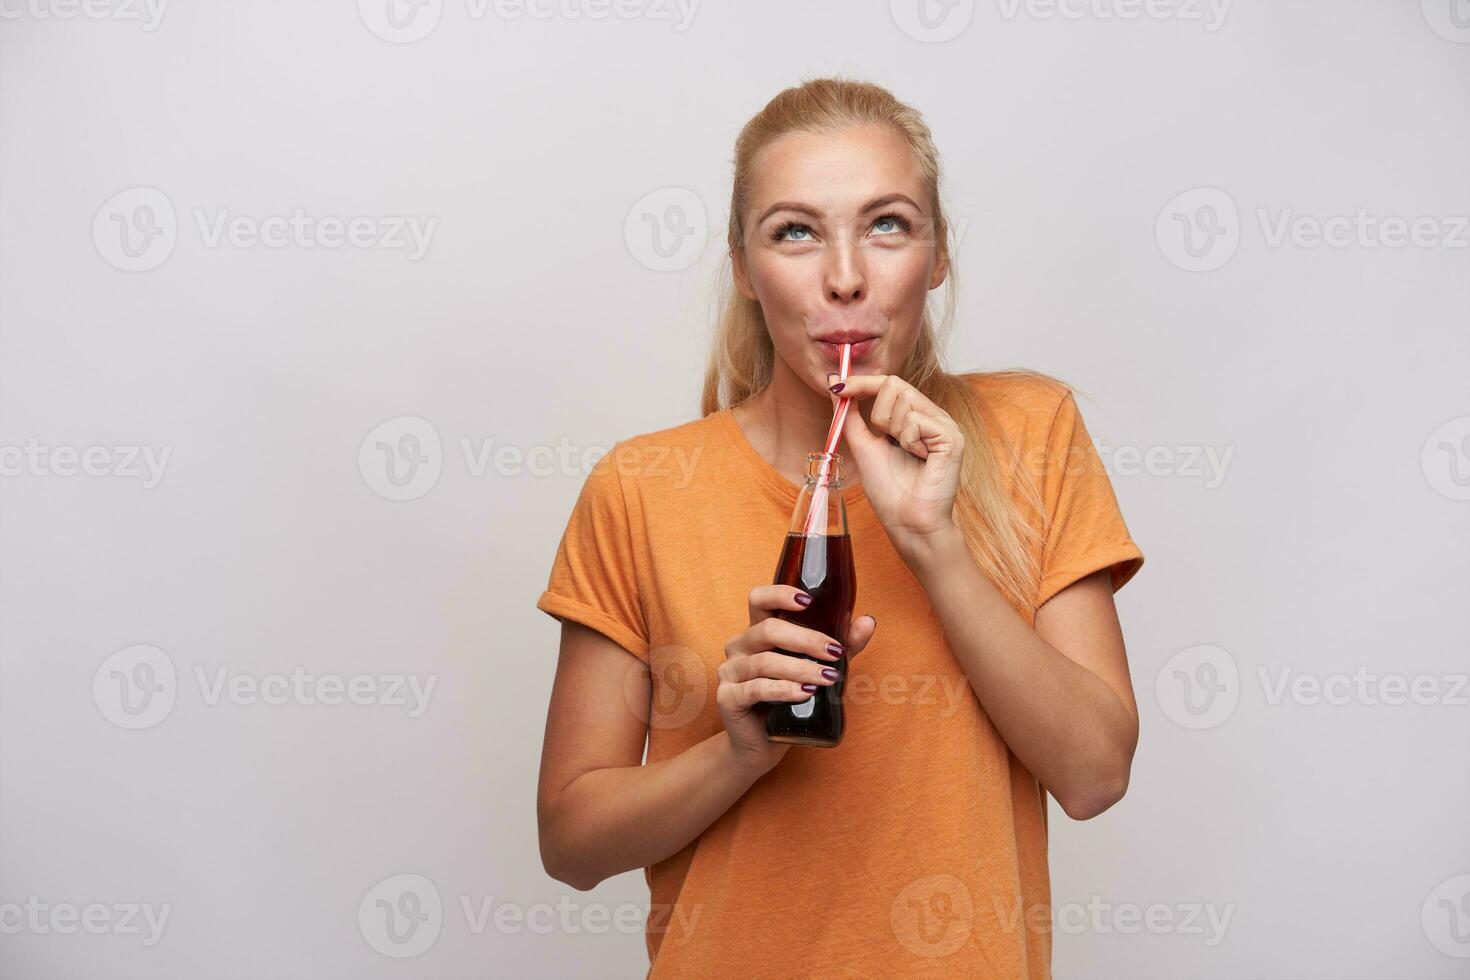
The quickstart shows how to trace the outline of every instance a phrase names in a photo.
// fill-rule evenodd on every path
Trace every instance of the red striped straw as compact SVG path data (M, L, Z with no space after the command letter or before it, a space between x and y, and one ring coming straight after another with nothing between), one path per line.
M823 451L828 456L821 461L804 532L804 534L825 533L825 521L821 533L815 529L820 514L825 519L830 475L830 455L835 453L850 406L851 397L840 397L837 404ZM851 355L851 343L845 343L841 345L839 364L839 381L845 381L849 378Z

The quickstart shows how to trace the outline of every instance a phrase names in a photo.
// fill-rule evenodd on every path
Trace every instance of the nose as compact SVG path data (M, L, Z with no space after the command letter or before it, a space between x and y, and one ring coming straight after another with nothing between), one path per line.
M866 286L861 249L851 244L843 243L828 249L828 257L824 272L824 288L829 301L845 305L857 302L864 297Z

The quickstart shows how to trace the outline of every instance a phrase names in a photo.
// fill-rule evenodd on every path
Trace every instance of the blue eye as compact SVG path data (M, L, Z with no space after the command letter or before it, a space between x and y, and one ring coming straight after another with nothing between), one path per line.
M874 229L881 235L889 235L910 230L910 223L900 215L889 213L881 216L874 221ZM889 230L883 230L879 227L886 224L892 226Z
M799 232L807 236L812 232L809 226L792 222L786 222L777 227L772 234L773 241L792 241L799 242L809 240L805 237L786 237L790 234Z

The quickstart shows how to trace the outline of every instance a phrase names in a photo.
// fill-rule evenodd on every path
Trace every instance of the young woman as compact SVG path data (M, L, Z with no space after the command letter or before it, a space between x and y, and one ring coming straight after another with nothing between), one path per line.
M952 276L936 149L921 115L875 85L825 78L782 92L742 129L736 148L728 240L733 279L706 377L701 420L622 441L593 468L571 517L538 607L562 621L560 657L549 709L538 797L541 855L550 875L580 890L642 866L652 893L646 935L653 978L855 977L1038 978L1050 976L1050 903L1046 846L1047 794L1074 820L1098 815L1124 796L1137 737L1137 714L1113 595L1143 564L1068 387L1036 372L946 374L925 300ZM840 451L857 577L857 608L848 636L826 636L773 616L803 607L800 589L769 585L811 452L821 448L833 411L839 342L854 342L852 373L841 393L854 399ZM764 738L762 702L802 701L846 670L846 733L837 748L795 747Z

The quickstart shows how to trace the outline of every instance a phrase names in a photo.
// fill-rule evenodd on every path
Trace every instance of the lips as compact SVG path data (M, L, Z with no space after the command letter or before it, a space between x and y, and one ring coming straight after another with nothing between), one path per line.
M852 343L851 358L854 363L862 361L871 353L881 338L870 335L851 332L830 335L817 341L825 356L831 363L836 364L840 361L842 343Z

